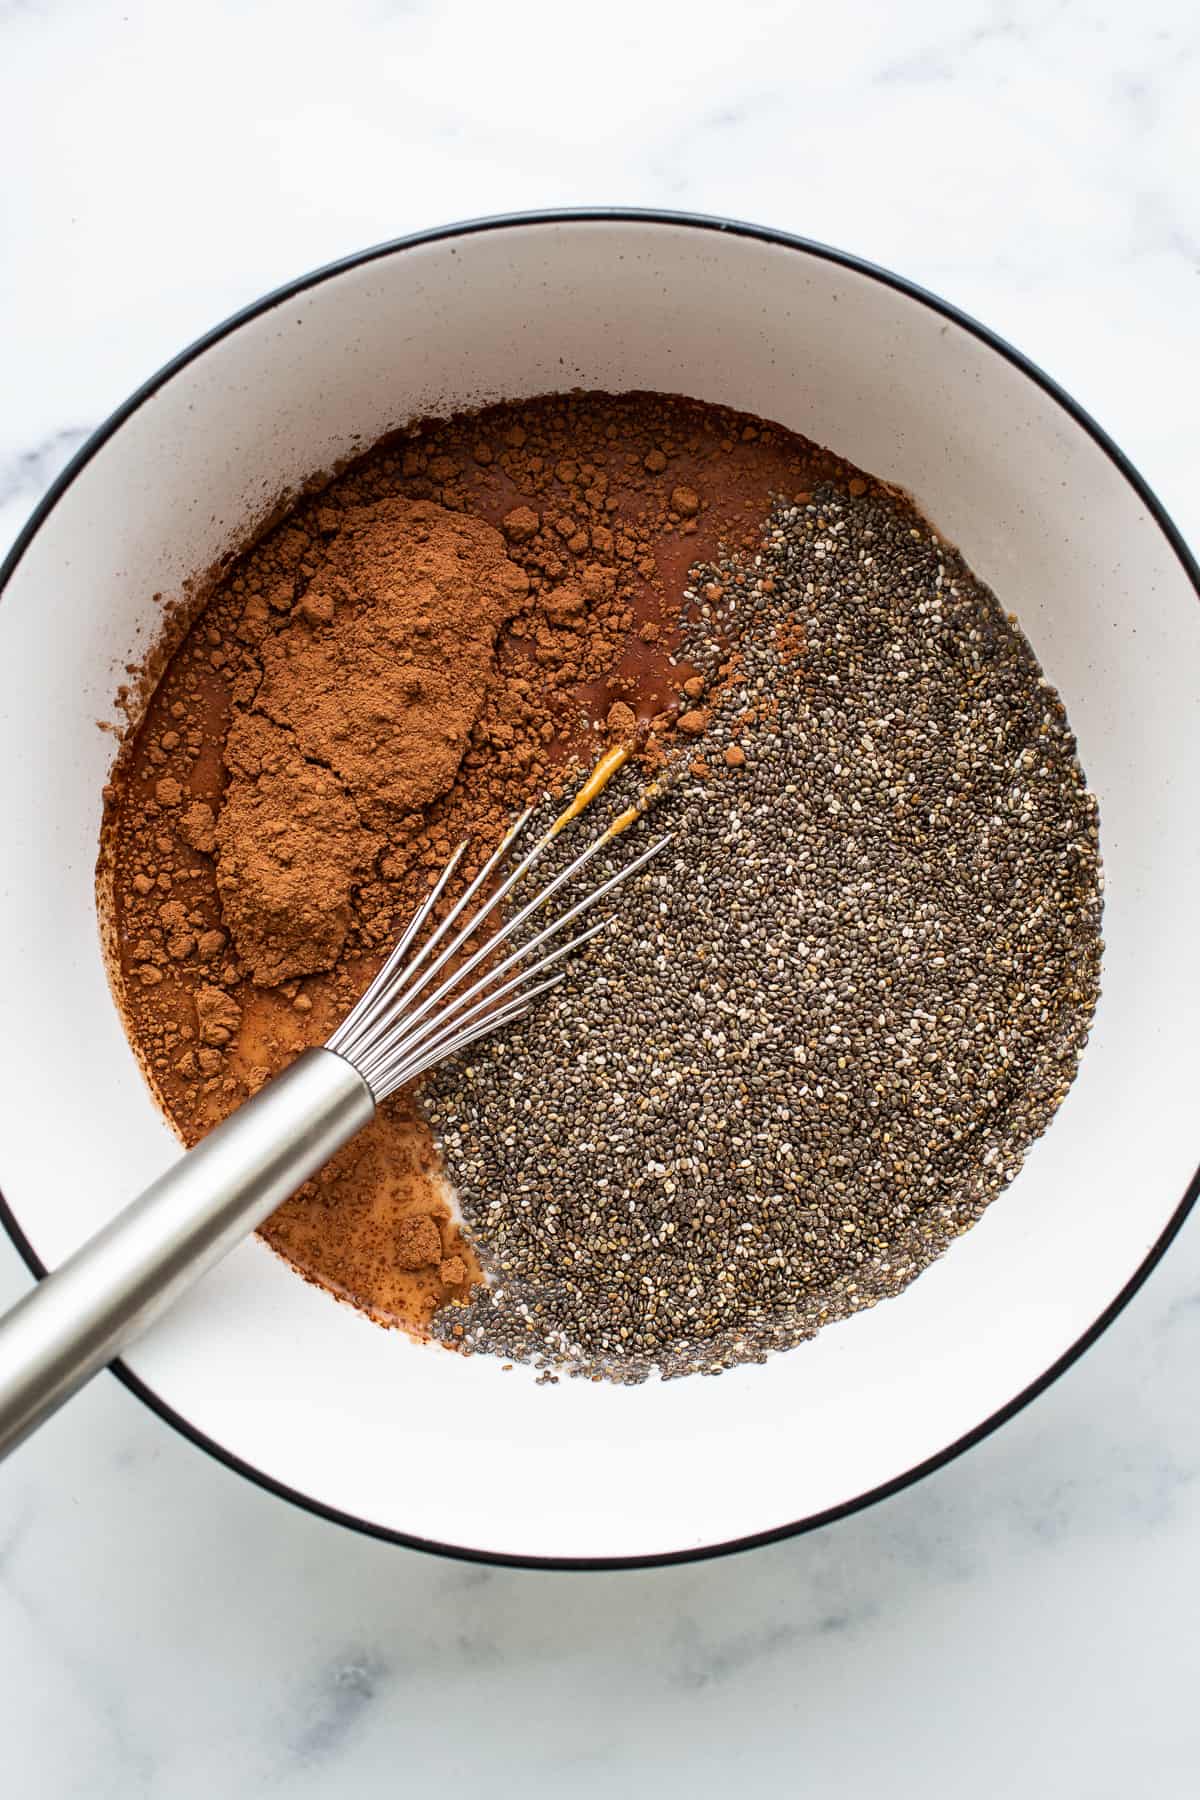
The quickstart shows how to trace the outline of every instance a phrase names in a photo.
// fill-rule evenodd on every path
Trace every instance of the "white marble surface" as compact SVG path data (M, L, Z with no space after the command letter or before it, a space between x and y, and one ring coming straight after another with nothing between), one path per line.
M267 1497L190 1448L105 1377L0 1472L0 1789L16 1799L174 1800L411 1791L428 1782L509 1794L794 1792L1115 1800L1193 1795L1200 1780L1200 1722L1195 1705L1200 1539L1200 1223L1192 1222L1141 1295L1086 1360L998 1436L914 1490L818 1534L750 1555L678 1570L601 1576L490 1572L358 1539ZM8 0L0 6L0 153L5 173L0 271L0 541L6 542L70 450L146 373L214 320L291 275L369 242L456 217L549 204L622 202L731 213L823 238L900 269L977 313L1048 367L1117 436L1195 543L1200 537L1198 126L1200 20L1191 1L865 0L853 8L790 3L569 6L430 0L156 6L140 0ZM27 1278L9 1245L0 1243L0 1305L16 1297Z

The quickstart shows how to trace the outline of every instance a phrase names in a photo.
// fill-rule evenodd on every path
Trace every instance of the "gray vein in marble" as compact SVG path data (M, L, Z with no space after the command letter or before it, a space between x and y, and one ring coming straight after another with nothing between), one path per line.
M6 1585L8 1565L15 1556L34 1521L34 1510L30 1501L19 1499L0 1531L0 1589Z
M151 1792L158 1759L141 1742L129 1714L135 1697L124 1680L123 1671L105 1655L93 1636L92 1621L74 1617L70 1637L61 1637L39 1603L37 1585L19 1577L12 1568L31 1533L22 1532L5 1547L9 1550L1 1572L0 1589L23 1616L33 1638L42 1640L47 1655L56 1662L71 1695L100 1724L111 1749L113 1763L120 1774L120 1786L112 1790L124 1799Z
M997 7L995 17L987 23L962 31L946 42L909 52L881 66L873 78L881 85L902 85L947 82L963 75L966 62L977 53L990 51L998 45L1020 45L1026 37L1021 24L1011 17L999 16L1004 10Z
M304 1762L327 1759L341 1751L379 1695L392 1672L385 1660L374 1651L360 1648L348 1652L331 1664L314 1684L302 1705L303 1722L290 1738L290 1750L293 1756Z
M70 426L56 432L52 436L28 450L0 457L0 507L23 496L27 496L31 507L67 464L90 433L91 427Z
M1190 228L1179 215L1177 210L1159 190L1134 190L1130 195L1131 228L1127 259L1135 263L1148 254L1161 254L1180 257L1195 269L1200 269L1200 219Z
M767 1659L793 1649L806 1634L797 1626L789 1624L768 1625L717 1639L703 1632L696 1619L683 1619L676 1631L677 1659L672 1676L682 1687L695 1690L728 1681Z

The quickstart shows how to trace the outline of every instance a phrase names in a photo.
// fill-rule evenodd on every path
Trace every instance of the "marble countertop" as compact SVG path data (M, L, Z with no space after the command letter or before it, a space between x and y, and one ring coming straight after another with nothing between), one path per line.
M226 1800L450 1787L509 1795L775 1792L1120 1800L1195 1794L1200 1758L1196 1697L1200 1530L1200 1221L1193 1218L1159 1269L1100 1343L1045 1396L969 1455L896 1498L808 1537L723 1561L655 1572L560 1576L457 1565L361 1539L262 1494L173 1434L105 1376L0 1471L0 1767L13 1800ZM283 0L163 7L140 0L12 0L0 6L0 150L7 170L0 296L0 546L88 430L175 349L262 290L361 245L456 217L547 205L617 202L725 213L798 230L893 266L977 314L1048 368L1117 437L1194 543L1200 540L1198 125L1200 19L1190 1L864 0L853 9L777 0L575 9L523 0L348 0L336 9ZM0 1306L26 1286L24 1267L1 1242Z

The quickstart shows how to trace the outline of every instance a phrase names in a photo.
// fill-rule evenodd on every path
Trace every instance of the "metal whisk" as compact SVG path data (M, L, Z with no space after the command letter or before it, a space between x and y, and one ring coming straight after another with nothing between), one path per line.
M531 814L522 813L470 884L439 921L436 909L467 847L461 843L368 989L323 1047L306 1050L31 1291L0 1322L0 1458L28 1435L365 1126L384 1098L443 1060L522 1015L564 975L548 973L610 923L607 917L566 938L570 927L667 844L663 837L542 926L536 918L636 814L626 812L515 912L481 936L579 802L505 874L500 873Z

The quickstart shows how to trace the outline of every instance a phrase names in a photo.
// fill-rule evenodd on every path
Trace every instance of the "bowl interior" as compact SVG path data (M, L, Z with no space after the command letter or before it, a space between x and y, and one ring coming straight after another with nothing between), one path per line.
M1077 1084L1018 1179L979 1224L905 1294L760 1367L627 1390L577 1381L539 1388L529 1371L410 1345L307 1286L257 1241L245 1244L127 1358L130 1369L195 1430L293 1493L383 1530L495 1555L593 1559L694 1552L844 1507L944 1451L1036 1382L1100 1317L1168 1227L1196 1165L1189 1019L1200 996L1200 949L1190 919L1200 862L1190 778L1197 765L1200 609L1186 572L1136 486L1073 413L993 344L906 289L804 247L702 224L614 218L506 223L398 247L323 276L235 322L175 368L122 419L75 473L18 560L0 605L0 979L9 1027L0 1037L0 1190L38 1258L52 1266L176 1153L127 1047L105 980L93 907L93 865L112 739L100 731L123 671L160 629L161 601L232 546L279 493L415 415L577 386L676 391L760 413L815 438L910 491L1021 622L1067 706L1099 805L1108 888L1103 999Z

